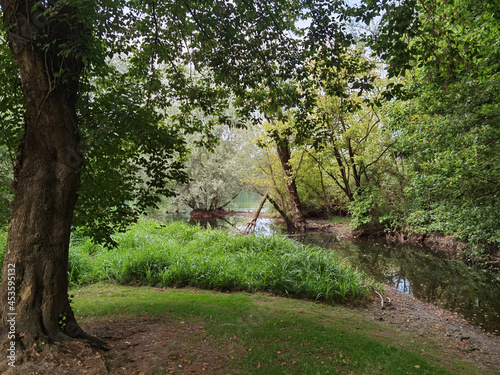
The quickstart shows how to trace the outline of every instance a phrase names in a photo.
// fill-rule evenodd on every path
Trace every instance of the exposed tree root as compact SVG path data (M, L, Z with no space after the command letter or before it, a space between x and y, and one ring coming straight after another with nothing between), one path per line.
M382 295L379 292L375 291L374 291L379 297L381 301L381 309L385 309L386 307L387 306L391 304L391 301L389 297L385 300L384 299Z
M74 373L75 368L93 368L85 374L108 374L100 352L109 350L107 343L94 336L87 334L77 324L74 328L67 327L63 330L50 336L40 335L33 337L22 334L13 339L4 332L1 338L0 350L5 354L0 360L0 373L13 374L43 374L60 373L63 368L68 367L68 373Z
M108 374L104 358L95 347L96 341L73 339L69 337L62 342L58 342L48 343L44 341L35 342L32 346L20 351L16 351L15 361L12 361L7 358L0 359L0 372L8 374L56 374L66 373L71 374L80 373L84 373L88 375ZM102 343L98 346L102 347Z

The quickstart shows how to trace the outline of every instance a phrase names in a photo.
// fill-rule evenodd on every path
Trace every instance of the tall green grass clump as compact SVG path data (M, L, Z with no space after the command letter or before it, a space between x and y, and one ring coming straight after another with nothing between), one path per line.
M217 230L205 230L180 222L160 226L152 221L142 221L125 233L116 234L114 238L118 245L117 249L107 250L82 239L70 249L70 283L77 285L104 280L109 280L122 284L139 283L160 286L191 286L206 289L230 291L259 291L325 301L330 303L358 299L368 295L373 284L364 280L363 275L347 267L332 253L323 249L302 245L283 236L241 236Z

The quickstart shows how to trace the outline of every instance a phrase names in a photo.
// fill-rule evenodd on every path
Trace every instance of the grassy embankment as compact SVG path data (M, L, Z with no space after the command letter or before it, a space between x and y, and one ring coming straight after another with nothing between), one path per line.
M191 286L199 288L223 291L261 291L323 301L330 303L361 299L370 294L375 283L365 279L363 275L349 268L328 251L302 245L283 237L240 236L216 230L204 230L179 222L160 227L152 221L143 221L127 232L115 235L118 247L110 251L94 244L88 239L75 239L71 248L69 273L70 283L75 286L102 281L111 281L121 284L143 284L161 286Z

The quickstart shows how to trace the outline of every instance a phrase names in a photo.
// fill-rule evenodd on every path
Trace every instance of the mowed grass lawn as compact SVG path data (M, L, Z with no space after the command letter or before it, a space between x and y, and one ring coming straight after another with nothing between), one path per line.
M182 288L177 289L142 286L125 286L103 283L72 289L74 310L80 323L109 321L110 325L119 323L120 319L146 319L162 318L187 324L202 324L208 340L217 348L240 354L228 362L224 374L407 374L487 374L488 372L475 370L473 365L445 356L428 338L409 336L364 317L354 309L338 305L333 306L316 302L274 296L263 293L221 292Z

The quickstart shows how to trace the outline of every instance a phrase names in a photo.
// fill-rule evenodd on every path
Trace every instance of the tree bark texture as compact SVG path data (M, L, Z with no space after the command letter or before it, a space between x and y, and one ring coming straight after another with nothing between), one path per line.
M306 221L301 209L300 201L296 184L296 179L294 175L292 167L290 163L291 159L291 155L290 146L288 140L283 139L277 143L277 153L284 171L286 180L286 186L292 207L293 213L293 221L294 231L301 232L305 232Z
M13 275L7 269L15 269L15 305L7 305L8 283L1 282L1 324L3 333L7 325L8 313L15 312L16 341L25 348L38 340L58 340L83 333L75 321L68 297L68 265L70 229L80 181L80 168L82 159L79 149L77 117L75 108L82 61L61 52L63 43L78 43L81 31L71 25L76 15L71 7L60 8L52 19L36 18L31 11L36 1L0 0L9 44L18 65L25 107L24 134L19 149L19 154L14 174L13 188L15 192L5 258L2 273L2 281Z

